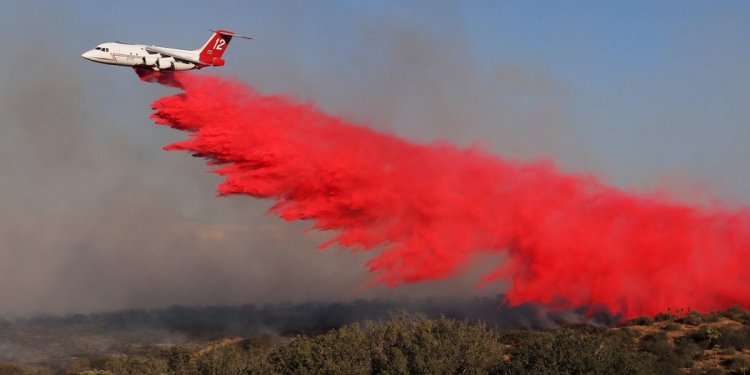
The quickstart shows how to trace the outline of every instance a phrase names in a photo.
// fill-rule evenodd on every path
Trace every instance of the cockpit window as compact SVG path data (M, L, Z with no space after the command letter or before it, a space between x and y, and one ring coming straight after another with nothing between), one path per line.
M101 50L101 48L100 47L96 47L95 50Z

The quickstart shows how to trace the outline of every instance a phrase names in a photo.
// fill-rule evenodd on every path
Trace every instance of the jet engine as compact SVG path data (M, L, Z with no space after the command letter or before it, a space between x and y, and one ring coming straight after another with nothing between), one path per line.
M161 70L167 70L174 69L174 62L175 62L174 58L169 57L171 58L159 58L156 62L156 67Z
M158 57L156 56L147 56L143 57L143 64L149 66L155 66L157 63Z

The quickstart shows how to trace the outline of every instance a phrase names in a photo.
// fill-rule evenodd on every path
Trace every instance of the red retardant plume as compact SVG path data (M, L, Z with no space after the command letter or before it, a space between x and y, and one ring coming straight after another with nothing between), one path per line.
M405 283L450 277L465 268L472 257L481 253L504 254L503 263L480 283L503 280L510 284L505 296L510 304L532 303L545 305L552 309L586 308L590 311L603 309L626 318L679 308L708 311L739 305L750 308L750 211L684 204L653 195L634 195L606 185L593 176L562 174L552 162L523 163L504 159L472 148L464 149L445 143L417 144L355 124L325 113L310 103L300 103L283 96L268 96L233 80L179 73L146 75L141 78L180 88L182 93L157 100L153 105L155 122L188 132L188 139L167 146L165 150L182 150L207 159L225 179L218 188L218 195L243 194L276 201L270 212L286 220L312 220L314 229L334 231L333 237L321 247L337 244L352 251L374 251L374 255L367 263L375 284L394 286Z

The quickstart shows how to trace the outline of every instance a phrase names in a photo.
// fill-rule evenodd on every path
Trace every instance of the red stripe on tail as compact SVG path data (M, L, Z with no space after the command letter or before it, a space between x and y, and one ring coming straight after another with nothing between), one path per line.
M206 43L202 48L199 55L199 60L206 64L219 66L224 65L224 61L221 58L234 34L233 32L222 30L217 30Z

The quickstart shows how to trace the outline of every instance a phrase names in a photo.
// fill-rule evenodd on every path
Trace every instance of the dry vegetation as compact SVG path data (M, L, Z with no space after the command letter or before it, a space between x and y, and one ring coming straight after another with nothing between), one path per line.
M257 335L250 337L222 338L207 344L192 343L172 345L132 347L122 353L72 356L54 366L34 367L10 363L0 364L0 375L17 374L123 374L127 375L168 374L208 375L229 374L743 374L750 373L750 313L737 307L726 311L704 315L694 312L669 313L635 319L610 328L579 324L544 330L519 330L494 328L484 324L444 318L432 319L410 314L393 314L386 320L347 324L323 333L287 336Z

